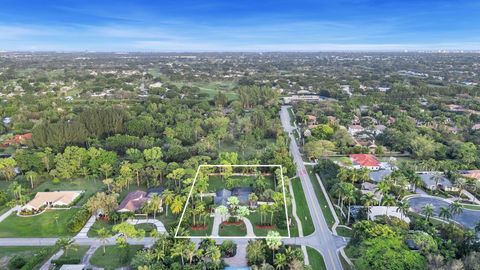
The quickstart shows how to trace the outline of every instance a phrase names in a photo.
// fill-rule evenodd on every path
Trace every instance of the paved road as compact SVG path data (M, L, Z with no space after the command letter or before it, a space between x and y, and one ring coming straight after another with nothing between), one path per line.
M297 174L301 181L302 185L313 220L315 231L311 236L299 239L299 242L305 242L305 240L311 238L312 242L308 241L309 245L314 247L323 255L327 270L339 270L343 268L338 255L337 250L340 246L344 245L343 238L333 235L328 226L321 209L316 196L314 192L314 188L311 182L301 155L296 141L292 133L294 130L290 123L290 116L287 110L290 106L282 106L280 114L283 127L289 135L290 141L290 150L297 168Z
M444 207L448 208L451 204L449 201L442 198L425 195L417 195L411 197L407 199L410 205L410 208L415 212L421 214L422 212L422 208L427 204L432 204L434 211L434 217L438 217L440 211L440 207ZM472 210L464 208L462 213L452 217L452 221L453 220L470 229L474 229L477 223L480 222L480 210Z

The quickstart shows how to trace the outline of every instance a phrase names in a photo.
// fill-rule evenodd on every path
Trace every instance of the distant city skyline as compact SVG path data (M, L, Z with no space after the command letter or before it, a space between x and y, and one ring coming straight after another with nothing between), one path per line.
M15 1L5 0L0 11L0 51L30 51L165 52L186 52L243 51L247 52L270 51L362 51L480 51L480 1L412 0L397 1L357 0L316 1L312 0L288 1L162 1Z

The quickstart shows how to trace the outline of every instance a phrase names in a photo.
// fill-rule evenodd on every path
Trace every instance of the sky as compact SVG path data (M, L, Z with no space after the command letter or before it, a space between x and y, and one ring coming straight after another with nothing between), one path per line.
M194 1L178 0L125 1L121 0L84 0L80 1L64 0L32 1L0 0L0 51L134 51L145 52L226 51L372 51L437 50L480 50L480 0L394 0L255 0L198 0Z

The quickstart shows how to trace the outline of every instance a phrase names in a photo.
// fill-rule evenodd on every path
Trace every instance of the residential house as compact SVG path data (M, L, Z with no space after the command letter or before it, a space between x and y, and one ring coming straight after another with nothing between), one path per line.
M86 269L86 265L82 264L63 264L61 268L58 270L82 270Z
M352 154L349 156L353 164L353 167L357 169L363 168L367 168L371 170L379 170L381 166L381 164L375 156L371 154Z
M55 191L53 192L39 192L35 195L34 199L27 203L23 208L30 210L38 210L44 206L51 207L59 207L64 206L66 207L73 203L84 191Z
M141 209L141 208L148 199L147 192L137 190L128 194L122 201L117 209L117 212L135 212Z
M18 145L25 144L25 142L32 139L33 134L31 133L27 133L25 134L21 134L13 136L13 137L2 142L0 146L5 147L7 147L13 145Z
M388 176L392 173L392 171L387 169L388 170L381 170L373 171L369 172L369 174L370 178L373 182L378 183L382 181Z
M463 177L472 179L479 180L480 182L480 170L464 170L459 172Z
M458 188L454 187L450 180L445 177L444 175L440 175L439 179L437 181L436 176L434 173L427 172L425 173L420 173L419 176L425 185L426 188L430 190L435 190L440 189L446 191L458 191Z
M249 198L248 200L249 195L253 192L252 188L248 187L235 187L230 190L226 189L221 189L219 190L215 193L214 202L217 205L226 205L228 201L228 198L234 196L238 198L240 203L240 204L247 205L249 202Z
M317 122L317 117L313 115L307 115L307 121L308 125L315 125Z
M365 129L360 125L349 125L348 130L349 133L353 136L357 135L359 133L364 132Z

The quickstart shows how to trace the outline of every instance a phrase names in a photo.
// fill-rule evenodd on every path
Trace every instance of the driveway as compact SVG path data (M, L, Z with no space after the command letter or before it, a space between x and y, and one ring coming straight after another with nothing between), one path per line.
M407 199L410 205L411 210L417 213L421 214L422 208L427 204L432 204L434 209L434 214L437 218L440 211L440 207L446 207L448 208L451 203L441 198L429 196L418 196L414 197L411 197ZM453 220L470 229L474 229L476 223L480 222L480 210L470 210L464 208L462 213L458 215L453 216Z

